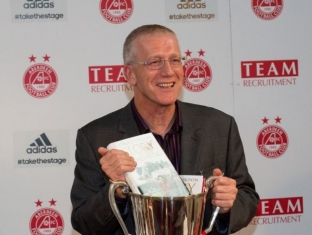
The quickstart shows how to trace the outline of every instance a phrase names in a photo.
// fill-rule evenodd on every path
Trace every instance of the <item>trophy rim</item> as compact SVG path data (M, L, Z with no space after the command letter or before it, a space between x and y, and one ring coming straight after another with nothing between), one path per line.
M137 198L150 200L165 201L182 201L192 199L199 197L205 197L207 196L207 192L200 193L198 194L194 194L186 196L170 197L152 196L146 195L142 195L131 192L129 192L129 196L132 198Z

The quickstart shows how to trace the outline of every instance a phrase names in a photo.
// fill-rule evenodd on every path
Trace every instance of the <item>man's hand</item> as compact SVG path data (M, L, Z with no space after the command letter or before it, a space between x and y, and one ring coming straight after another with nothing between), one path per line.
M212 205L221 207L220 208L220 212L219 213L223 214L228 212L232 207L236 198L237 192L238 194L238 190L236 187L236 181L233 179L226 177L221 177L216 179L213 183L212 194ZM222 171L219 169L214 169L213 174L213 176L222 176Z
M104 147L100 147L98 150L99 154L102 156L100 160L101 168L112 181L125 181L124 173L134 171L137 164L133 157L129 156L129 154L128 153L121 150L111 149L113 150L108 150ZM122 193L121 188L117 188L116 191L116 195L120 197L124 197L126 196Z

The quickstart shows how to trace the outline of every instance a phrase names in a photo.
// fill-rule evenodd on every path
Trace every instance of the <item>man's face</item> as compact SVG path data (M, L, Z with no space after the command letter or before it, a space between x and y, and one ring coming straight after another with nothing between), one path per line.
M184 74L182 65L177 67L172 67L167 60L163 67L159 69L153 70L148 69L146 66L139 64L135 64L131 66L126 66L126 75L129 83L134 86L135 102L141 105L146 105L155 107L172 105L177 99L181 90ZM142 62L154 58L160 58L166 60L173 58L181 57L179 45L176 37L172 34L167 33L165 34L152 35L146 36L142 36L135 41L136 52L135 61L138 62Z

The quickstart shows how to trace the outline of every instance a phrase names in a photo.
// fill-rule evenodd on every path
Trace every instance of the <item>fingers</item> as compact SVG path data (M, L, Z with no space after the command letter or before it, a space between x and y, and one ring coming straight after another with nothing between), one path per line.
M213 170L213 176L222 176L223 174L223 172L219 169L217 168Z
M215 203L216 206L225 206L227 207L232 206L236 198L237 192L238 194L238 189L236 188L236 184L222 185L218 185L220 184L216 185L212 188L212 199Z
M116 181L125 181L124 174L126 172L130 172L134 170L137 164L133 158L126 152L119 150L114 149L112 150L108 150L105 148L101 147L97 150L101 155L102 156L100 160L101 167L102 169L111 180Z
M101 146L98 150L98 151L102 157L103 156L104 156L107 151L108 153L108 150L106 148L102 147Z
M225 213L229 211L233 206L238 192L238 190L236 186L236 181L233 179L226 177L220 177L214 181L212 191L212 205L221 207L220 212L221 213ZM222 175L222 171L220 169L216 169L212 172L214 176L218 176Z

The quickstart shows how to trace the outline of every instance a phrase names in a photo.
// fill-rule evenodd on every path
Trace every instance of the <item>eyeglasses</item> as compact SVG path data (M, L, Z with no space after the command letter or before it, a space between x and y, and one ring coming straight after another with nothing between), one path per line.
M160 69L164 67L165 61L168 61L172 68L176 68L182 66L182 60L186 59L185 58L177 57L173 57L175 58L170 58L167 60L165 60L161 58L152 58L142 62L130 62L127 64L131 65L136 64L140 64L146 66L147 69L154 70Z

